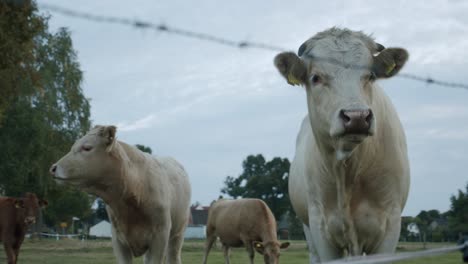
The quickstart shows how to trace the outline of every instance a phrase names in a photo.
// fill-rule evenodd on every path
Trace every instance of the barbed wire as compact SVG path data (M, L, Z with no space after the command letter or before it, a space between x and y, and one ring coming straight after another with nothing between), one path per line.
M416 251L416 252L399 253L389 254L383 254L364 256L360 256L341 259L323 263L326 264L370 264L389 263L394 261L398 261L411 259L425 257L434 256L443 254L464 249L468 247L468 241L465 241L463 244L455 246L447 247Z
M214 35L170 26L164 23L155 24L151 22L136 19L132 19L121 17L99 15L83 12L81 12L59 6L47 4L39 4L41 8L67 16L101 23L118 24L129 26L140 29L147 30L154 30L158 32L165 32L167 33L210 42L216 43L221 45L244 49L247 48L254 48L278 52L286 51L288 49L260 42L244 41L237 41ZM429 85L437 85L446 87L468 89L468 84L443 81L432 78L419 76L414 74L406 73L398 73L396 77L408 79L415 81L423 82ZM357 68L362 67L358 65Z

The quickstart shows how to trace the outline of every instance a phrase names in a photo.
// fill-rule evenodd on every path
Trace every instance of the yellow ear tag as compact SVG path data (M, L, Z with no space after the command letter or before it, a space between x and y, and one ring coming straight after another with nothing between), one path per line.
M300 85L301 83L298 79L293 76L291 72L288 75L287 80L289 84L294 85Z
M23 208L18 204L16 202L15 207L18 208Z
M261 244L257 243L256 246L257 248L261 248L263 246Z
M394 70L396 66L395 62L391 62L393 63L387 68L386 75L388 75Z

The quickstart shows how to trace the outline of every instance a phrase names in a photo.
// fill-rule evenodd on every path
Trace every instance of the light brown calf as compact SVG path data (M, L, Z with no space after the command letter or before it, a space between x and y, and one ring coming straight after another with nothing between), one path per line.
M207 227L207 237L203 262L205 264L210 250L217 237L219 237L223 247L225 259L225 263L229 264L229 259L230 247L240 247L245 246L248 252L251 264L254 264L254 249L264 256L265 264L279 264L280 248L287 248L290 242L281 243L277 240L276 229L276 221L270 209L262 200L256 199L249 199L227 200L222 199L214 203L211 207L209 213Z

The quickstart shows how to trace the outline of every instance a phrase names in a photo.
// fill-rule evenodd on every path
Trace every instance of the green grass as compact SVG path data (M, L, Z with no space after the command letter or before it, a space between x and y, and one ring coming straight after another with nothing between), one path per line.
M27 240L22 246L19 258L18 264L107 264L116 263L115 259L112 253L112 249L110 241L82 241L64 239L59 241L51 240L31 241ZM292 243L289 249L283 252L280 259L280 263L285 264L308 264L308 253L306 249L306 245L304 241L291 241ZM204 241L186 241L184 245L182 259L184 263L191 264L202 263ZM462 263L460 251L434 257L416 259L407 261L395 262L401 264L437 264L441 263L454 264L458 264ZM233 249L231 255L231 264L243 264L248 263L248 258L245 249L240 248L238 249ZM209 256L208 263L213 264L224 263L223 254L219 248L213 248ZM401 243L397 249L401 252L405 252L419 250L423 249L421 243ZM427 248L446 247L454 244L433 243L429 243ZM6 263L4 251L0 249L0 263ZM263 263L261 255L256 254L256 264ZM143 264L142 258L138 258L133 262L136 264Z

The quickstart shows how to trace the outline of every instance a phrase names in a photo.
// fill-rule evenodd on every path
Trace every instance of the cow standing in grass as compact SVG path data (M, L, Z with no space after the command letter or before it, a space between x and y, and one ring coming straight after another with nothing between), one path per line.
M299 47L298 56L291 52L285 52L276 56L275 65L290 85L304 85L307 98L308 114L303 120L296 142L296 154L291 166L289 180L289 193L292 204L297 214L305 225L305 232L311 251L311 261L327 261L350 255L389 253L394 252L398 241L400 230L400 217L408 196L410 173L405 135L395 109L390 100L376 83L376 79L392 77L397 74L407 60L409 54L402 48L385 48L363 33L345 29L333 28L317 34Z
M250 263L254 264L254 255L255 250L264 256L265 264L279 264L280 249L289 247L289 242L281 243L277 240L276 227L276 221L270 209L262 200L255 199L226 200L222 199L217 201L210 207L206 232L207 237L206 242L203 263L206 264L208 255L211 248L217 237L219 237L223 247L225 263L229 264L230 247L245 247L249 255Z
M120 141L115 140L116 126L97 126L72 146L71 151L51 167L51 173L57 182L76 186L103 199L107 205L106 209L111 221L113 250L119 264L132 264L132 258L144 255L144 264L163 264L161 263L179 264L185 229L189 218L189 208L191 191L189 181L186 173L182 166L172 158L164 157L154 157Z
M47 205L47 200L38 199L34 193L26 193L25 198L0 197L0 239L3 243L7 258L8 264L16 264L18 259L19 251L24 239L28 226L35 223L36 219L39 215L39 210Z

